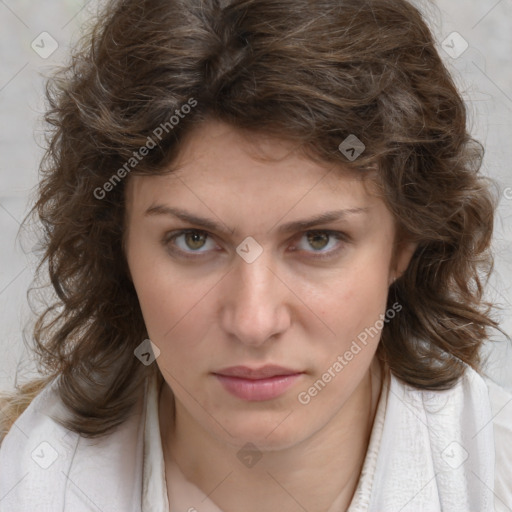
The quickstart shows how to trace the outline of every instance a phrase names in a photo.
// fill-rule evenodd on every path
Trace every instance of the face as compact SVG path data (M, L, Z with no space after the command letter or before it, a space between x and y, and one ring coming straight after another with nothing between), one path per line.
M341 413L368 371L379 341L390 282L404 270L410 256L406 251L393 255L395 232L394 221L384 202L372 193L370 185L357 176L330 164L322 165L298 154L286 142L255 137L249 142L228 125L212 121L204 124L187 139L175 164L179 174L143 177L131 176L127 188L126 255L150 339L161 350L156 362L175 397L177 417L199 426L217 439L237 446L249 442L271 449L291 446L321 430ZM263 160L257 155L271 156L273 161Z

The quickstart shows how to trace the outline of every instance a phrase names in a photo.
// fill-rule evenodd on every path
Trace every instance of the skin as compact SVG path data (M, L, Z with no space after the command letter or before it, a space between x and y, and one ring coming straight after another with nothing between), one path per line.
M173 458L188 479L205 492L225 512L293 511L326 512L337 496L340 510L346 510L354 493L366 453L382 381L382 371L374 356L379 340L378 334L305 406L298 401L298 393L308 390L366 328L374 325L385 312L389 284L406 269L415 246L403 244L401 251L394 251L395 221L382 200L373 193L370 184L351 172L306 158L285 141L252 135L249 140L227 124L209 120L187 137L175 164L177 174L130 177L127 187L125 252L150 339L161 351L156 361L165 379L159 398L160 427L166 467ZM274 364L306 372L280 398L250 403L227 393L212 372L234 365L258 367ZM342 219L299 231L278 234L279 225L338 209L361 209L360 213L347 213ZM225 231L217 233L162 212L162 207L180 208L219 223ZM262 255L249 264L235 250L250 235L263 249ZM251 469L242 464L236 454L248 441L257 446L263 457ZM315 229L343 232L345 241L330 237L308 240L307 232ZM183 235L173 241L166 234L193 227L208 234L197 239ZM191 256L200 256L190 260L172 251L173 247ZM146 210L158 207L153 215ZM330 254L323 260L316 256Z

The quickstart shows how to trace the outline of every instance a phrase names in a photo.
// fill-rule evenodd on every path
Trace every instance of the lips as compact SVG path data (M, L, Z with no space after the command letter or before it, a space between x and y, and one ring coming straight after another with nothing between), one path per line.
M244 366L233 366L213 373L224 376L255 380L260 379L264 379L279 376L283 376L297 374L302 372L275 365L267 365L258 369L254 369Z
M251 368L243 366L236 366L223 369L213 374L218 380L226 391L238 398L247 401L262 401L274 399L282 395L301 378L304 372L274 365L269 365L259 368Z

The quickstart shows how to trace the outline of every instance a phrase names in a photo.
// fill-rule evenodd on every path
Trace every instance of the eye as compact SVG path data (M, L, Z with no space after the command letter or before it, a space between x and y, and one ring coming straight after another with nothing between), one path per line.
M341 232L325 230L316 230L314 231L309 231L302 234L301 240L305 239L309 247L315 249L312 251L308 251L308 249L303 249L309 252L314 252L313 258L319 258L330 257L338 254L343 247L344 243L348 241L348 236ZM327 250L323 250L327 247L331 248Z
M172 253L180 253L186 257L191 257L187 254L195 254L193 253L202 254L208 252L208 245L207 243L209 236L206 232L194 229L189 229L183 230L166 234L162 242ZM205 246L207 250L199 251Z
M195 258L200 256L206 254L217 247L207 232L195 229L188 229L167 233L162 240L163 245L172 253L187 258ZM341 232L325 230L306 231L301 236L301 240L306 240L308 246L313 248L313 252L307 248L301 248L300 245L294 247L292 252L296 251L299 246L299 250L313 253L313 258L328 258L336 255L343 249L344 243L349 242L349 237L345 234ZM212 242L208 248L208 241ZM325 251L326 247L331 248Z

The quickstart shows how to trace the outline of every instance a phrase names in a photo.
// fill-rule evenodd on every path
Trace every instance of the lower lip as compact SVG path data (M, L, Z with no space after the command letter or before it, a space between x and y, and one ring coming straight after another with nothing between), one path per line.
M273 399L278 397L285 393L303 374L298 374L284 375L261 379L247 379L214 374L227 391L238 398L248 401L263 401Z

